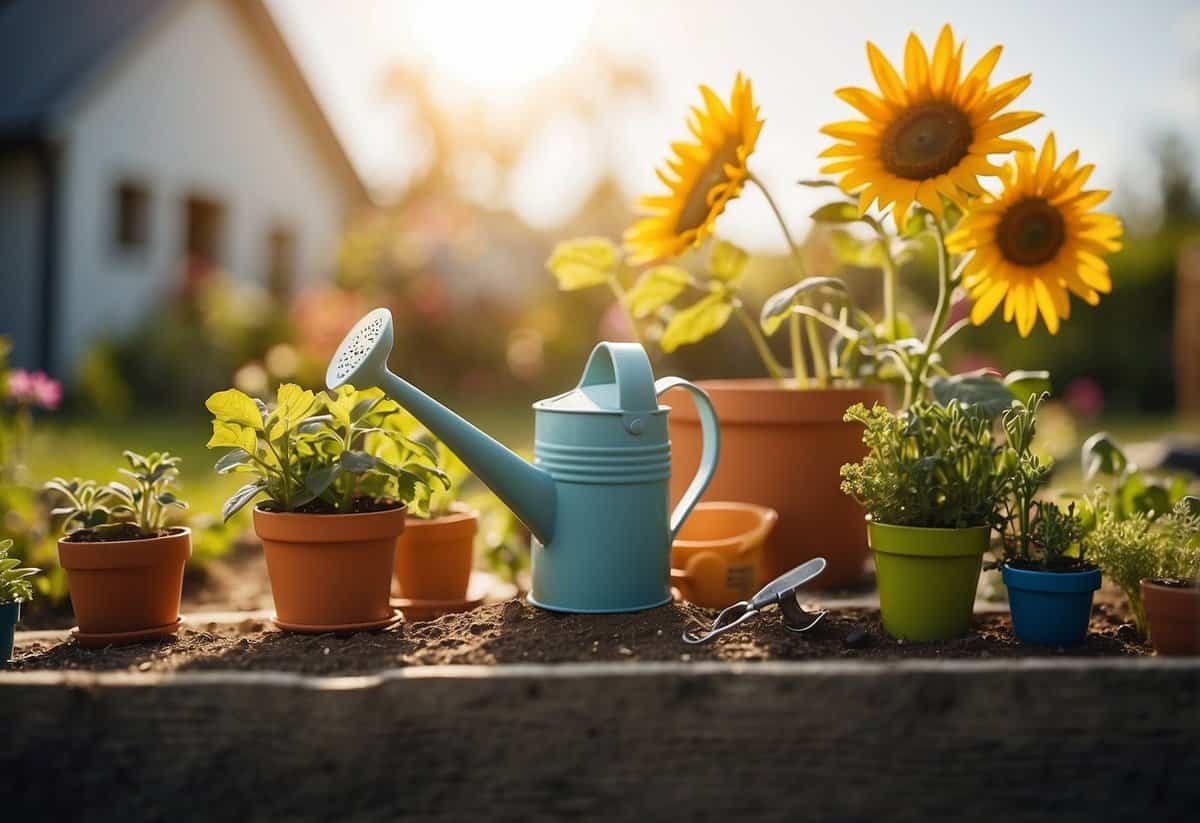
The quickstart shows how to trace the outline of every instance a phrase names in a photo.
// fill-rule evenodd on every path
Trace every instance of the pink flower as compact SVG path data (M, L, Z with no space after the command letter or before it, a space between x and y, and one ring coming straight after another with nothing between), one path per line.
M32 376L23 369L13 369L7 373L7 386L9 395L16 403L21 404L30 403L33 397Z
M61 384L44 373L39 371L33 374L33 393L37 405L46 410L55 410L62 401L62 389Z
M21 369L10 370L7 377L8 392L11 398L19 405L35 406L48 410L56 409L62 400L62 391L61 384L41 371L31 373Z

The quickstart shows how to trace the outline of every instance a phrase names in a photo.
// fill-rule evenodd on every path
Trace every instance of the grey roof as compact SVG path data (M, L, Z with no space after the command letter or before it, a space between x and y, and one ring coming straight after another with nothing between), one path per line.
M176 0L11 0L0 6L0 133L19 136L35 136L43 131L70 103L96 71L156 14Z
M58 120L101 74L109 62L157 17L184 0L0 0L0 140L41 139L51 135ZM367 197L363 183L262 0L228 0L254 32L286 93L292 98L304 122L314 131L327 157L362 199Z

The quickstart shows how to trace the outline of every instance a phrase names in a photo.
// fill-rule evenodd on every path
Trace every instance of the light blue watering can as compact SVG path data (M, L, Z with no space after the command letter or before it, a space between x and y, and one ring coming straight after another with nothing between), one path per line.
M719 430L716 415L705 392L676 376L655 381L644 348L632 343L599 343L591 354L578 387L566 393L535 403L535 461L532 465L447 408L388 370L387 361L393 345L392 317L386 308L371 311L347 334L328 367L326 383L332 389L347 383L360 387L376 386L400 403L463 460L532 532L533 587L529 602L550 610L586 613L627 612L669 603L670 550L674 537L710 481L719 457ZM678 386L691 392L699 409L704 437L699 471L673 512L669 511L670 448L667 421L670 408L659 404L658 395Z

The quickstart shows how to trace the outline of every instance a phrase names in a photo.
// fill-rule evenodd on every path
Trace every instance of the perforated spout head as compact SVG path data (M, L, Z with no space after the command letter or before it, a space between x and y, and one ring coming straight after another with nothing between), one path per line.
M387 361L393 346L393 324L391 312L386 308L376 308L363 317L346 335L331 360L326 373L326 384L329 389L335 389L344 384L351 384L361 388L380 386L387 371Z

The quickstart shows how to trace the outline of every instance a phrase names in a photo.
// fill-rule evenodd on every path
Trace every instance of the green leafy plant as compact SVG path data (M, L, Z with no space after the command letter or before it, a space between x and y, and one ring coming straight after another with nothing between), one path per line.
M1082 540L1088 554L1123 591L1127 598L1141 637L1149 636L1140 587L1140 581L1161 579L1185 581L1196 581L1200 576L1200 497L1185 497L1176 502L1168 513L1157 518L1139 510L1123 517L1115 507L1113 495L1100 488L1090 498L1096 517L1095 524Z
M1151 521L1166 513L1188 494L1189 482L1185 476L1157 477L1141 470L1129 460L1126 454L1107 432L1098 432L1087 439L1081 448L1080 458L1085 488L1090 488L1100 482L1106 482L1108 494L1106 501L1107 508L1117 519L1126 519L1136 514L1143 514ZM1090 500L1085 499L1085 524L1090 525L1096 521L1095 513L1090 510Z
M72 533L77 530L87 530L100 539L153 537L164 533L170 508L186 509L188 505L177 497L173 489L178 479L180 458L167 452L154 452L144 456L128 450L123 453L127 466L117 471L131 482L113 481L103 486L92 480L56 478L46 483L43 489L58 496L59 504L51 511L52 517L61 518L63 532Z
M11 539L0 540L0 604L19 603L29 601L33 595L33 589L31 579L41 570L33 568L21 568L19 558L8 558L8 553L14 544Z
M437 465L436 451L408 437L388 419L399 413L400 407L376 389L360 391L344 385L330 398L287 383L279 388L273 408L234 389L214 393L205 404L213 416L213 434L207 447L230 449L216 464L217 473L247 473L254 478L232 494L221 512L226 520L257 497L265 496L274 510L334 513L352 513L362 501L375 505L391 501L412 502L420 488L437 483L448 489L450 480ZM403 457L397 463L384 456L395 445L403 445Z
M860 403L847 410L844 420L864 425L863 441L870 453L860 462L842 466L842 490L862 504L877 523L906 526L956 528L990 525L1003 482L996 468L1000 448L994 444L989 416L979 409L953 401L945 406L922 402L896 414L879 404L868 410Z
M430 465L441 472L440 481L417 485L409 505L409 514L424 519L433 519L449 515L462 495L464 485L471 476L469 469L456 455L402 407L386 416L382 424L383 428L396 432L401 436L376 438L373 444L376 456L394 465Z

